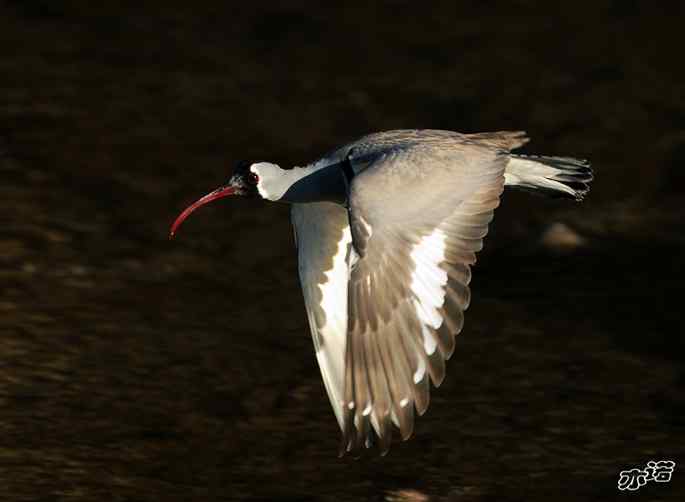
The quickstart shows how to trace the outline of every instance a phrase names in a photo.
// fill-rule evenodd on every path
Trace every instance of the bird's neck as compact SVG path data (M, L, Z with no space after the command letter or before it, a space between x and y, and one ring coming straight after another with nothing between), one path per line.
M279 169L278 175L279 179L271 184L274 188L275 193L278 197L269 199L281 202L296 203L321 202L325 201L343 204L346 199L346 188L343 173L339 164L327 164L319 162L308 166L295 168L288 170Z

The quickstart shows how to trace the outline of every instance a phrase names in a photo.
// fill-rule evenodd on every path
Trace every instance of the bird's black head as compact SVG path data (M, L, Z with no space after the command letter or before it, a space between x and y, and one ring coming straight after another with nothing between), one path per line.
M260 197L260 196L257 186L259 182L259 177L255 172L251 170L252 162L241 160L236 165L228 184L233 190L235 195L250 197Z

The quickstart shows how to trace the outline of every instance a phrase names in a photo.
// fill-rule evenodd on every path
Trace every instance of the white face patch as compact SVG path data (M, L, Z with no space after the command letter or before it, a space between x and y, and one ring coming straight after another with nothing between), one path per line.
M260 163L255 163L250 166L250 171L258 176L257 188L258 192L262 198L269 200L278 200L283 194L285 190L283 190L280 183L273 183L274 180L278 181L279 175L279 171L282 171L278 165L266 162L258 162Z

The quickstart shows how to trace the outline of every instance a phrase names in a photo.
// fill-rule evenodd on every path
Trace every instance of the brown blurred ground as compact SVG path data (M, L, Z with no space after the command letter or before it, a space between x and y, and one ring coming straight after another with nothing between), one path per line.
M543 6L538 2L396 2L370 7L321 8L320 2L294 2L274 8L253 1L237 7L224 2L123 4L119 2L0 1L0 500L381 500L388 496L459 500L610 500L618 497L618 471L663 458L681 462L670 484L649 484L633 496L642 500L682 500L685 493L685 385L682 304L684 254L685 72L681 61L683 12L680 2L612 1ZM395 445L387 458L337 459L338 429L317 371L296 276L295 254L287 207L242 200L225 201L196 214L175 242L165 240L169 222L186 203L225 181L235 160L244 158L303 164L336 145L372 130L422 126L468 131L526 128L533 139L526 152L590 157L597 177L588 200L580 205L507 192L474 274L472 307L446 378L410 442ZM582 245L559 250L539 241L553 223L562 223L580 236Z

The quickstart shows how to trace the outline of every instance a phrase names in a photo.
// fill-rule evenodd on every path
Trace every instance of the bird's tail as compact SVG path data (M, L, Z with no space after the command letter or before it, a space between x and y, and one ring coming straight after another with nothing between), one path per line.
M583 199L585 195L589 190L589 185L593 178L593 174L590 164L587 160L566 157L530 156L510 154L509 161L505 170L505 185L554 197L572 198L579 201Z

